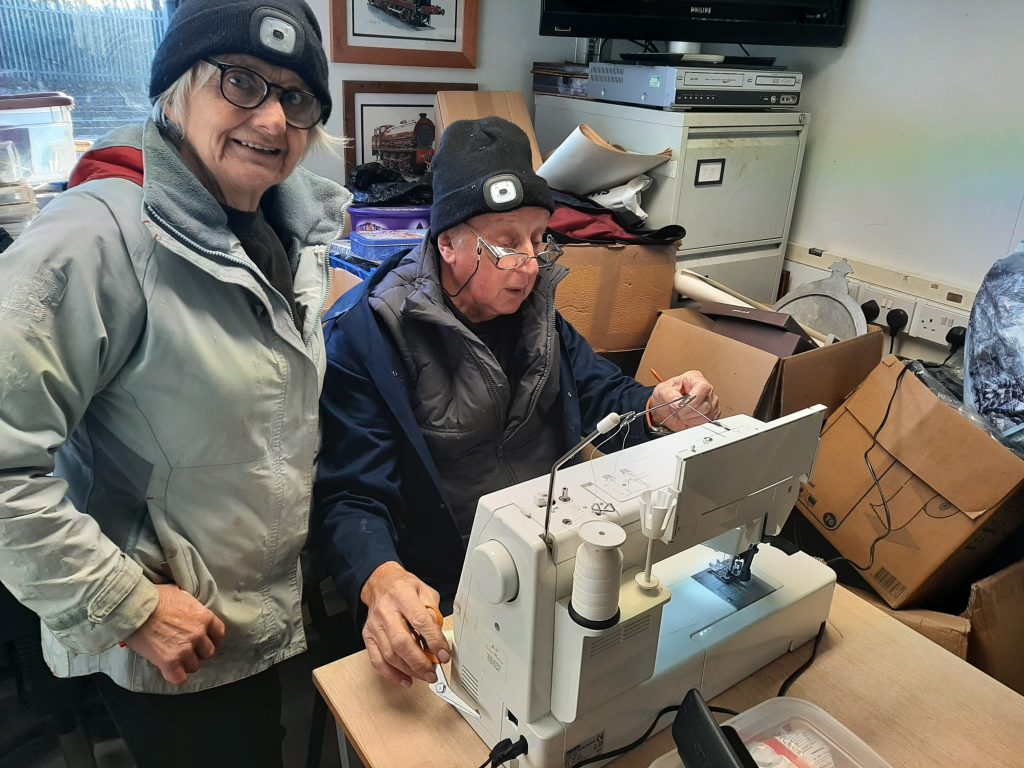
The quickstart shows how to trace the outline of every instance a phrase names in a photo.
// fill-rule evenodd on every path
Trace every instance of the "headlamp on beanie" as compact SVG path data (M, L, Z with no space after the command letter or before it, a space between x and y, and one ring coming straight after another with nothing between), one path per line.
M264 7L259 9L253 14L250 25L250 34L255 48L264 48L280 57L297 57L304 48L304 35L296 20L276 9Z
M443 232L476 216L528 207L541 207L553 213L554 205L547 182L533 171L530 141L521 128L500 117L491 116L474 120L454 121L442 134L439 147L432 164L433 200L431 210L431 237L436 238Z
M156 51L152 66L149 91L151 99L156 99L190 68L198 62L225 54L245 54L291 70L301 77L323 106L320 122L326 122L332 107L328 78L328 67L319 24L306 0L183 0L172 16L166 33Z
M523 201L523 189L519 178L513 174L503 173L491 177L483 182L484 199L486 204L494 211L501 211L513 209L520 206Z

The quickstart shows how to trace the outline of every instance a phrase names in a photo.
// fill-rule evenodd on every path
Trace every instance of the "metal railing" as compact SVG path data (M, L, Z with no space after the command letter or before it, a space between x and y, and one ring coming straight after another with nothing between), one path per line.
M80 121L85 134L103 132L107 126L90 130L86 124L102 115L106 121L136 119L148 102L148 78L154 53L167 28L173 0L0 0L0 93L63 89L77 99L74 119L77 135Z

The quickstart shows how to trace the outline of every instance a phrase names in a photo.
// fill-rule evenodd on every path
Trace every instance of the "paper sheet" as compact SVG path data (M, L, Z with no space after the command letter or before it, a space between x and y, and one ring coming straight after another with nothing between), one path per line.
M545 179L552 188L585 195L617 186L669 160L673 152L668 148L658 154L633 153L613 145L603 139L587 125L582 124L560 144L538 170L538 174Z
M675 291L699 302L713 302L738 306L753 306L739 299L732 295L709 284L703 277L689 270L682 269L676 272L674 280Z

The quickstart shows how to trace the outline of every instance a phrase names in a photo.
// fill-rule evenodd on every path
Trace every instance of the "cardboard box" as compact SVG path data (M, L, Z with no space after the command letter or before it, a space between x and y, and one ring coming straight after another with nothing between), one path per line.
M972 584L968 605L960 616L935 611L918 609L892 609L874 593L850 587L846 588L908 626L922 634L1010 688L1024 695L1024 666L1020 662L1020 650L1024 644L1024 561L1014 564Z
M1024 478L1024 462L936 396L894 357L888 356L875 368L856 392L827 420L813 475L800 492L796 507L841 554L854 563L868 583L892 607L922 607L956 586L968 584L997 546L1021 527Z
M661 310L667 309L671 304L676 247L629 244L566 244L559 263L569 268L569 274L557 287L556 308L588 341L596 352L640 349L647 343Z
M700 310L702 314L714 320L713 330L717 333L743 342L781 357L789 356L817 348L796 320L789 314L741 306L711 302L702 302Z
M968 618L925 609L910 609L898 610L890 608L879 596L872 592L847 586L848 590L962 659L968 659L972 623Z
M1024 694L1024 666L1021 662L1021 650L1024 645L1024 560L1008 567L972 585L970 598L965 614L970 620L972 628L967 657L972 664L1019 693Z
M330 269L331 277L331 282L328 296L324 311L324 315L348 290L362 282L359 277L343 269L333 267Z
M499 116L514 123L524 130L530 141L532 151L534 171L540 167L542 160L530 115L523 94L517 91L507 92L479 91L439 91L435 98L435 115L434 119L436 132L435 148L440 146L440 140L445 128L453 122L464 119L476 119L489 116Z
M764 419L774 418L820 403L834 411L882 358L882 333L875 332L792 356L781 357L715 333L712 329L713 321L694 309L682 308L662 311L643 356L637 376L641 384L656 384L651 368L667 378L691 369L700 370L714 386L719 397L723 416L742 413Z

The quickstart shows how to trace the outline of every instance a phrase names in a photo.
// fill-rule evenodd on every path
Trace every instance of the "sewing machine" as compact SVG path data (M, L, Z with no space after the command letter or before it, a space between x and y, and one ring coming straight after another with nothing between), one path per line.
M634 741L649 728L661 708L678 703L691 687L710 698L813 637L828 614L836 577L830 568L802 553L787 555L761 540L778 532L792 508L801 482L812 470L825 408L818 406L766 423L740 414L560 470L557 476L548 521L548 476L481 497L454 606L453 690L481 714L466 719L489 747L504 738L526 737L529 752L518 759L520 768L566 768ZM658 728L671 724L671 717L661 718Z

